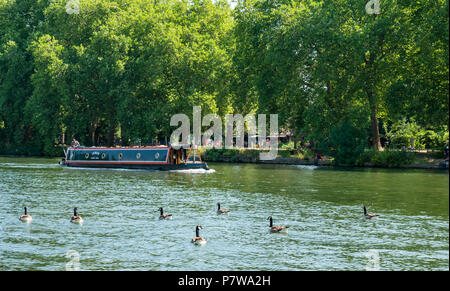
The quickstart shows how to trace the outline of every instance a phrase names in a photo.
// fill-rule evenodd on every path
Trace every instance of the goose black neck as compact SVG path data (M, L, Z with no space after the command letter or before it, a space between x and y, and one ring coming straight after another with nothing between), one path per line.
M270 222L270 227L274 226L273 225L273 222L272 217L269 218Z
M163 208L160 208L160 215L163 215Z
M220 203L217 203L218 209L219 211L220 209Z
M74 208L74 216L77 216L77 210L78 209Z
M27 207L24 207L24 214L27 215Z
M199 228L197 225L196 230L196 237L199 237Z
M364 214L367 214L367 211L365 206L363 206L364 210Z

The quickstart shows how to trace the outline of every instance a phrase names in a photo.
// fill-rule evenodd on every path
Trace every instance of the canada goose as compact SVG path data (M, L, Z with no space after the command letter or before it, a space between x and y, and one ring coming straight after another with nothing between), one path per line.
M71 218L70 222L78 224L82 224L83 223L83 219L82 217L77 215L77 207L75 207L74 210L74 214Z
M217 210L217 214L228 214L229 212L229 210L224 209L220 209L220 203L217 203L218 208Z
M273 224L273 220L271 216L270 216L266 219L270 220L269 230L274 233L282 232L284 233L288 233L288 230L289 226L274 226Z
M378 214L368 213L367 212L366 206L364 205L363 204L364 214L365 218L367 219L371 219L371 218L379 216Z
M163 214L163 209L161 206L158 210L160 211L160 215L159 218L160 220L167 219L172 219L172 214Z
M23 222L29 223L33 220L32 219L31 215L27 214L27 207L24 207L24 214L19 217L19 220Z
M205 242L207 242L205 238L199 236L199 230L204 228L201 226L196 226L196 236L193 238L192 238L191 242L195 244L196 245L203 245L207 243Z

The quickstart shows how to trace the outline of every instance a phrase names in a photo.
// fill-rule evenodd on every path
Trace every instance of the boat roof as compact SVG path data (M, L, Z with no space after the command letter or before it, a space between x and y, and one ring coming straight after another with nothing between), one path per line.
M111 150L136 149L134 150L143 149L169 149L170 147L171 146L167 146L163 145L165 146L155 146L141 147L137 146L133 147L69 147L69 149L78 150Z

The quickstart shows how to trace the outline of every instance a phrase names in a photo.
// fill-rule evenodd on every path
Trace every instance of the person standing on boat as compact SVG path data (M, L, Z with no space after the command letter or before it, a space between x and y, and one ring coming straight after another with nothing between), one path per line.
M72 147L79 147L80 145L80 144L74 137L71 144Z

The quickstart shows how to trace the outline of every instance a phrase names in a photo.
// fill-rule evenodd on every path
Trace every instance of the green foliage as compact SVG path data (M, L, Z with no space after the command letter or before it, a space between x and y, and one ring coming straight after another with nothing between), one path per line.
M334 159L334 164L341 166L348 166L355 165L358 158L364 150L365 146L364 132L363 132L350 122L346 121L339 124L331 129L329 141L328 143L329 147L329 153Z
M303 149L299 150L296 156L298 159L302 159L309 160L314 159L316 156L312 150L308 149Z
M213 162L227 161L236 162L255 162L259 157L260 150L234 149L224 149L226 148L220 149L213 148L209 149L205 149L202 155L205 160Z
M292 133L294 138L310 143L313 148L300 154L304 157L314 156L315 151L332 154L337 164L353 164L361 149L377 142L378 124L388 124L386 136L395 148L408 147L411 134L415 139L415 147L440 149L448 142L449 60L448 1L383 1L380 15L368 15L364 8L367 0L304 1L268 0L242 0L233 11L226 0L173 0L161 1L137 0L80 0L80 14L67 14L65 0L0 0L0 153L59 155L63 135L66 143L74 136L84 145L111 145L119 133L125 144L138 138L145 140L168 137L172 131L169 122L172 115L178 113L192 114L192 105L201 105L203 117L207 113L279 114L279 127ZM282 147L291 150L292 143Z
M371 150L363 152L357 160L357 165L362 166L366 163L369 163L374 166L383 167L397 167L410 164L414 162L414 154L406 151L390 150L380 151Z
M398 148L396 149L408 148L411 146L410 142L412 136L414 139L414 149L438 149L442 150L448 142L448 132L443 127L439 130L434 130L426 129L422 127L414 121L407 122L405 118L400 121L393 123L389 130L386 134L386 137L390 140L391 144L390 148Z
M280 150L282 149L278 150L278 156L283 158L287 158L291 157L291 153L290 150Z
M220 111L228 107L229 91L228 78L231 59L229 49L234 44L230 32L233 22L229 5L224 1L196 0L192 1L172 0L159 3L142 0L134 1L80 0L80 14L67 14L65 0L47 1L1 1L0 6L0 102L0 120L3 126L0 130L0 153L28 153L54 155L64 133L67 141L76 136L83 145L112 144L116 132L120 132L125 144L128 140L157 138L162 139L171 133L169 122L171 115L178 113L192 114L192 105L201 105L203 114Z
M431 130L426 130L419 132L418 140L422 146L423 144L423 148L428 149L443 149L445 146L445 141L443 138L443 136L436 132Z
M414 122L407 122L405 118L403 120L396 122L392 125L390 130L386 134L387 138L391 141L391 147L396 148L406 148L410 147L410 143L411 137L415 137L415 146L419 148L421 146L417 142L417 136L420 129L418 125Z
M279 145L279 149L292 150L294 149L294 142L292 141L284 143L283 143Z
M382 12L378 15L368 15L363 7L368 1L308 1L254 0L240 2L235 11L237 44L234 62L239 81L238 91L247 103L238 105L250 106L255 103L261 112L279 112L281 125L290 128L300 139L303 135L319 144L325 143L333 126L349 118L361 120L359 128L366 131L367 139L376 144L378 132L377 119L381 118L385 121L394 121L414 117L424 126L435 129L448 123L448 1L389 1L382 3ZM360 119L363 113L367 121Z

